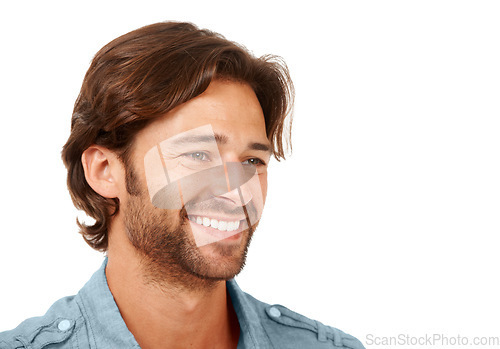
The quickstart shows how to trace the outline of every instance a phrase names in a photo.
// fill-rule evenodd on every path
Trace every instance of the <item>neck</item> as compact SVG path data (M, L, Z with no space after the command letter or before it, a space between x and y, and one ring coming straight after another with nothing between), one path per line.
M225 281L210 281L197 279L190 283L179 284L175 282L175 275L165 275L160 279L151 277L151 269L146 260L139 255L123 233L115 230L110 232L109 240L108 263L106 269L107 281L116 303L127 326L143 349L156 348L236 348L239 336L239 324L230 299L227 293Z

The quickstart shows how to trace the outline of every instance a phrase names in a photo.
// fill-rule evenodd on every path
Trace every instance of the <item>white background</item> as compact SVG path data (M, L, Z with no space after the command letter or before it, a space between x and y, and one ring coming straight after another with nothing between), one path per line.
M441 334L449 336L500 336L499 234L500 230L500 100L500 2L490 1L311 1L294 3L287 1L185 1L87 1L78 3L42 1L12 2L0 11L1 42L0 211L0 330L11 329L27 317L42 315L57 298L76 293L100 265L104 257L87 246L77 232L74 209L66 189L66 172L59 153L69 134L72 107L92 57L107 42L128 31L162 20L186 20L218 32L259 54L272 53L280 55L287 61L297 90L292 156L284 162L271 164L268 199L262 221L250 251L247 266L237 280L244 290L267 303L279 303L307 316L343 330L366 342L367 335L379 336Z

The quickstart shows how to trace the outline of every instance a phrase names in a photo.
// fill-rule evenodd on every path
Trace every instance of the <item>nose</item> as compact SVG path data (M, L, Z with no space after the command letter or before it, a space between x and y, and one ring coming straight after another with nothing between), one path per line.
M253 196L248 184L243 184L243 185L235 189L224 194L219 196L220 197L229 200L237 206L245 206L251 201Z
M229 200L238 206L242 206L246 205L251 201L253 196L252 193L251 186L249 182L256 172L255 166L251 165L244 165L239 162L224 162L224 170L228 187L228 192L218 196Z
M170 209L178 209L183 206L185 198L192 198L196 197L199 203L212 197L217 197L230 200L234 205L239 206L246 205L253 197L250 183L248 183L256 173L255 165L244 165L239 162L225 162L221 165L192 174L170 183L157 192L152 199L154 205L159 208Z

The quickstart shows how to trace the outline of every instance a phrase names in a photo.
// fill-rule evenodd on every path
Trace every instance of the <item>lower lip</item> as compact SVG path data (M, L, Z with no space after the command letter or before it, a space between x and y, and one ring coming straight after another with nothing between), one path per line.
M211 227L207 227L203 225L193 222L186 218L186 220L190 223L192 228L202 232L210 235L217 239L217 241L231 241L231 242L240 240L242 235L243 227L242 227L244 223L240 223L239 229L232 231L222 231Z

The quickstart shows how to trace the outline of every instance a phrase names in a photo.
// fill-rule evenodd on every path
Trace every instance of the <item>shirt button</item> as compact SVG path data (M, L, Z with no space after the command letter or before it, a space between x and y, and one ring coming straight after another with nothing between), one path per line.
M69 320L65 319L65 320L60 321L58 325L58 329L61 331L67 331L71 326L71 322Z
M275 307L271 307L269 310L269 314L273 317L277 318L281 316L281 313L279 309Z

